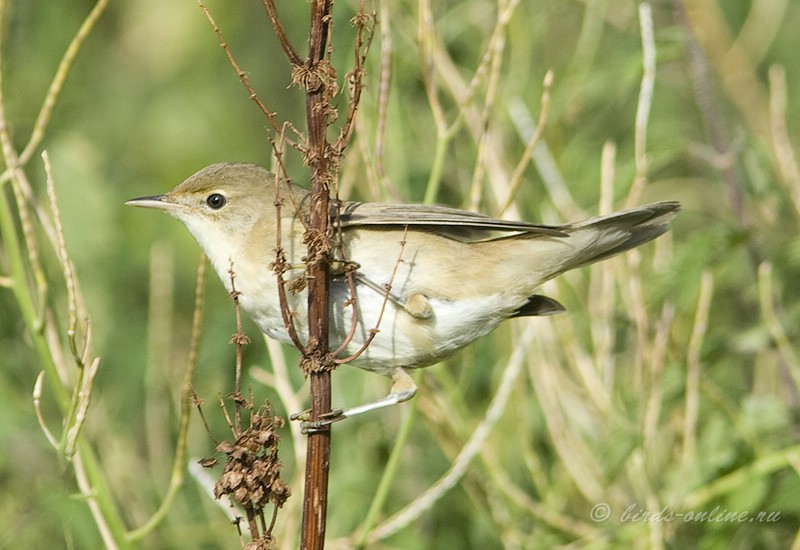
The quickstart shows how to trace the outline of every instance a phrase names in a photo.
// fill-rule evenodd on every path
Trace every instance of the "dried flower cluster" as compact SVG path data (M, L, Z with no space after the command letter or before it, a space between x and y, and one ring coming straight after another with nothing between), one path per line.
M234 501L241 505L250 513L257 515L261 514L265 506L270 502L280 509L290 495L289 489L280 476L282 465L278 459L278 446L279 436L276 430L284 424L280 417L273 417L267 405L252 414L250 426L237 437L235 442L223 441L217 446L216 450L227 455L227 461L219 480L215 485L214 492L216 499L226 494ZM215 464L216 460L202 462L204 466L210 467Z

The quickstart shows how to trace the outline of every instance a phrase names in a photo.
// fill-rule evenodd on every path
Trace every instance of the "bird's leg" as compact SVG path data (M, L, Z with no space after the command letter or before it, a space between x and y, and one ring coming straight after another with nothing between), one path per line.
M290 415L290 420L300 420L303 433L308 433L316 431L335 422L363 413L397 404L412 399L416 393L417 387L413 379L405 369L395 368L391 375L393 384L389 394L383 398L358 406L343 410L335 409L313 421L310 420L310 410L304 411Z
M356 273L356 278L358 282L379 293L386 296L388 300L404 310L413 317L420 319L429 319L433 314L433 309L425 295L417 292L412 293L405 299L391 292L387 292L386 286L382 287L369 279L360 273Z

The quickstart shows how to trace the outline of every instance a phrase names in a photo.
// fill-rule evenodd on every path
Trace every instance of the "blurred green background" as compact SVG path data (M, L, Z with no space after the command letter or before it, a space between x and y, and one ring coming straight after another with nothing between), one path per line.
M409 525L368 546L398 548L696 547L701 548L800 548L800 368L797 345L800 316L800 170L796 159L800 148L800 4L787 0L697 0L652 2L656 69L651 110L636 132L644 60L639 5L627 0L427 1L378 2L379 26L367 63L366 86L355 139L342 162L342 198L423 201L440 150L441 170L436 202L497 213L539 113L545 72L554 70L546 127L533 161L525 166L512 215L553 224L595 214L602 199L623 208L635 179L643 182L636 203L673 198L684 204L670 236L632 256L572 274L546 288L571 310L556 318L518 320L420 376L416 402L348 421L334 427L328 537L332 548L353 546L399 432L411 426L375 526L411 502L444 474L482 419L526 327L537 329L504 413L458 483ZM271 129L240 83L195 1L110 2L73 63L40 147L24 167L37 201L48 211L41 149L50 155L66 243L91 321L93 353L101 358L82 439L95 452L106 491L126 529L137 529L156 510L167 489L178 428L180 390L188 353L198 248L182 225L160 214L123 207L125 199L166 191L202 166L223 160L271 164ZM12 287L8 230L0 241L0 548L96 548L104 544L72 471L47 442L36 418L31 391L43 364ZM60 59L94 3L81 0L39 2L1 1L2 103L14 148L25 147ZM260 1L207 4L259 96L281 118L305 129L302 94L290 85L290 72ZM216 398L232 389L234 315L230 299L210 273L195 387L217 438L226 437ZM164 520L137 544L151 548L239 548L234 526L189 474ZM63 343L68 303L56 256L35 216L32 223L49 280L46 324ZM334 405L354 404L381 396L388 386L381 378L344 366L334 374ZM257 402L270 398L278 415L286 416L279 393L263 384L271 360L254 324L245 324L253 341L244 356ZM336 3L332 58L342 90L352 59L354 1ZM307 46L307 3L278 3L285 28L299 51ZM278 546L295 547L301 494L297 492L278 518ZM192 458L213 455L214 444L193 412L187 451ZM298 481L293 434L285 427L281 455L287 481ZM435 81L444 122L457 125L446 137L437 129L424 74ZM61 420L47 379L41 407L45 423L58 434ZM384 131L379 123L381 66L391 59ZM7 171L2 188L17 236L21 227ZM746 512L745 520L686 520L686 514ZM287 153L288 171L302 185L309 180L300 158ZM284 350L296 388L303 382L293 350ZM607 155L605 193L601 187L604 144ZM497 28L498 14L507 10L507 26ZM704 321L701 288L710 304ZM749 521L763 511L772 521Z

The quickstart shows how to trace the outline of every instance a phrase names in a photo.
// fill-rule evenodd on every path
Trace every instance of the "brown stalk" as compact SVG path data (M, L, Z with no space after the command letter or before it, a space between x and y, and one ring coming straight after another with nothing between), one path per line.
M334 144L328 142L326 132L338 113L330 101L337 91L336 73L330 65L332 9L332 0L311 0L311 10L308 57L303 61L291 44L279 18L274 0L263 0L264 7L285 54L293 68L293 84L303 86L306 97L307 141L301 145L303 135L289 124L299 141L288 140L274 115L260 100L233 56L219 28L201 0L196 0L214 30L227 57L246 89L280 137L300 152L311 169L311 185L307 225L301 214L297 216L305 228L303 239L307 247L305 274L308 293L308 342L302 346L286 296L287 285L283 275L291 269L281 245L281 208L284 201L277 190L275 202L277 224L276 258L271 267L277 276L280 304L284 323L293 343L303 351L302 368L310 378L311 400L310 422L318 421L331 411L330 372L336 365L335 355L330 353L328 338L329 266L332 255L332 231L330 215L330 189L338 169L340 156L352 137L356 113L361 96L366 55L374 33L375 15L366 15L363 0L358 14L353 20L356 30L354 69L347 76L350 101L347 117ZM327 500L330 448L330 426L324 426L309 432L304 493L301 548L323 549L326 527ZM238 404L242 400L239 374L237 365L237 383L234 396L237 404L235 426L238 430L240 422ZM352 272L347 274L351 295L355 298L355 280ZM245 506L252 532L254 519ZM273 142L273 147L282 166L279 150ZM371 331L369 342L377 332L377 327ZM237 328L239 323L237 302Z
M308 57L305 67L313 74L319 74L322 78L309 80L306 89L306 108L308 131L308 160L312 173L312 186L310 198L310 226L305 235L308 247L308 305L309 341L304 353L304 370L310 375L311 407L310 421L314 422L331 411L331 370L335 365L328 351L328 257L329 193L331 177L326 134L329 120L330 70L326 71L332 0L313 0L311 4L311 22ZM301 549L324 549L326 526L331 435L330 426L325 427L310 432L308 438L303 507Z

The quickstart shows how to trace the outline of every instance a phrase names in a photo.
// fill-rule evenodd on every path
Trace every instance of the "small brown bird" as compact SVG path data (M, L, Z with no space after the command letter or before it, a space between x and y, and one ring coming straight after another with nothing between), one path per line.
M566 271L629 250L662 235L681 206L671 201L651 204L567 225L551 226L495 219L472 212L442 207L411 204L343 203L340 214L341 236L347 261L358 268L355 275L358 316L355 334L344 353L353 354L365 344L372 328L380 331L353 364L392 378L392 392L382 399L341 412L338 419L411 399L417 390L408 370L434 364L494 329L502 321L512 317L549 315L565 310L556 300L536 294L536 289L546 281ZM292 270L284 275L293 291L285 294L301 340L307 339L307 294L303 291L305 246L302 240L309 192L255 165L225 163L204 168L164 195L136 198L126 204L161 209L185 224L204 250L225 286L230 290L229 270L232 266L242 306L266 334L284 342L290 341L281 313L277 277L270 267L278 241L275 199L281 196L281 243ZM334 349L351 333L353 300L344 275L332 275L330 287L330 343ZM385 312L378 323L385 302Z

